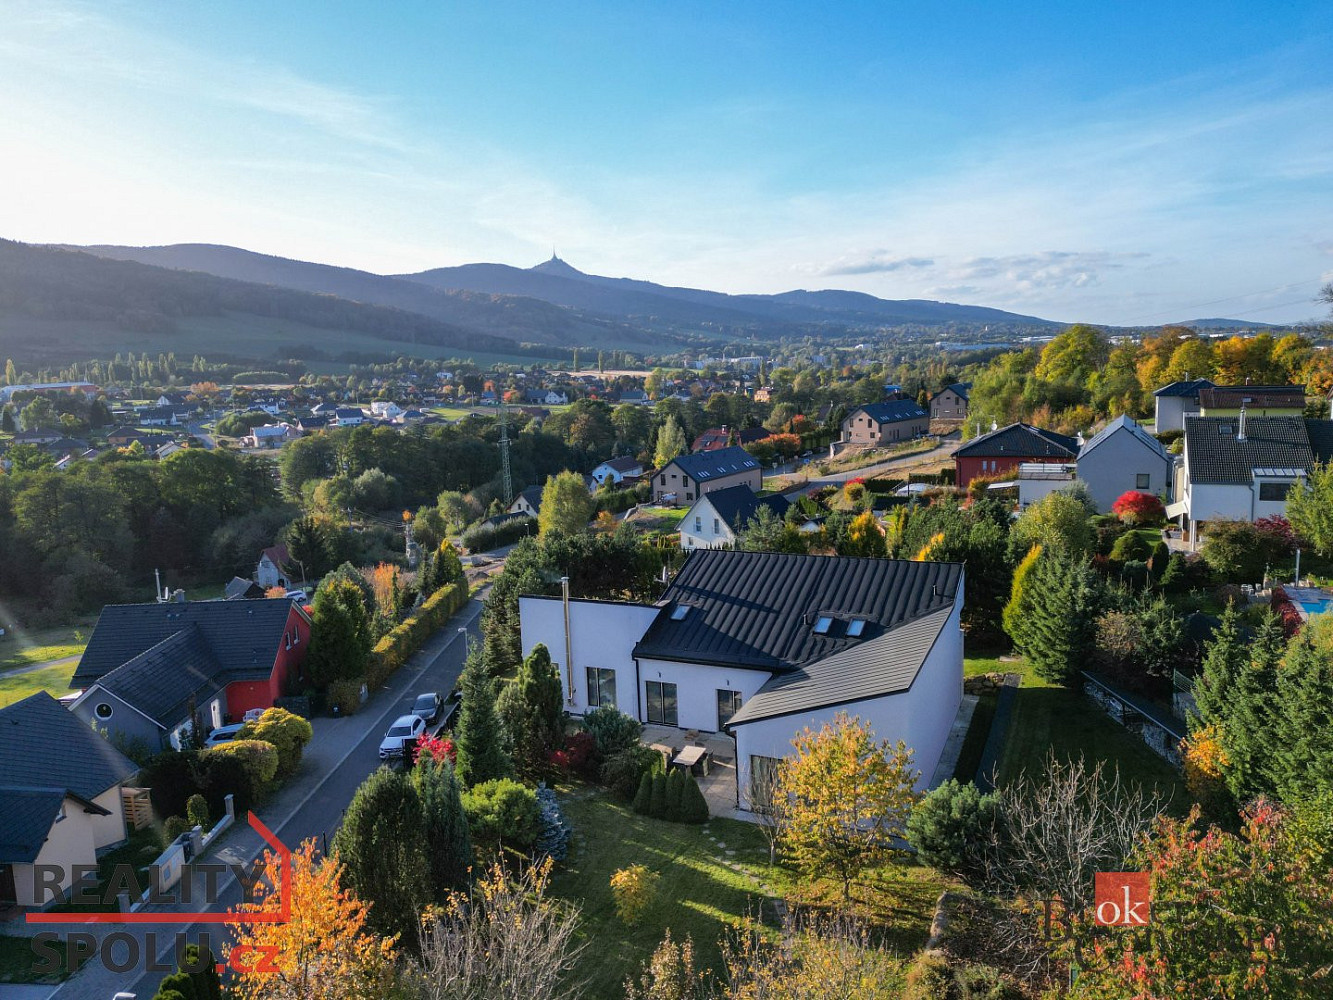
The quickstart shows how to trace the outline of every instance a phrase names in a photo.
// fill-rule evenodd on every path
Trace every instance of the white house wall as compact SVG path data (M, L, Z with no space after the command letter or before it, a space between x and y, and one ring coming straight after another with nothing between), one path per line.
M125 841L127 835L124 816L123 799L120 784L115 784L92 800L94 804L108 811L108 816L92 815L87 816L93 830L94 844L97 850Z
M921 773L916 786L921 792L928 788L958 711L963 694L963 643L958 603L909 690L900 693L751 722L736 727L738 777L742 808L746 807L745 790L749 783L751 756L781 758L792 754L792 739L806 727L817 730L843 710L870 726L877 740L902 741L914 751L913 767Z
M639 661L640 685L638 717L648 723L646 694L648 681L677 684L677 725L681 728L712 732L718 732L717 691L722 690L741 691L742 703L752 697L772 675L770 671L650 659L643 659Z
M608 602L574 600L570 602L570 635L573 665L574 699L568 700L569 675L566 670L566 650L563 602L560 598L520 597L521 646L525 657L538 642L546 645L554 662L558 664L567 699L566 708L571 714L582 715L588 710L586 667L612 668L616 671L617 707L628 714L639 717L633 649L659 612L657 607Z
M1086 483L1100 513L1109 513L1116 499L1126 491L1140 489L1159 496L1166 496L1170 487L1171 461L1155 452L1129 430L1121 428L1102 441L1077 461L1077 477ZM1137 477L1141 474L1148 475L1148 486L1138 487Z

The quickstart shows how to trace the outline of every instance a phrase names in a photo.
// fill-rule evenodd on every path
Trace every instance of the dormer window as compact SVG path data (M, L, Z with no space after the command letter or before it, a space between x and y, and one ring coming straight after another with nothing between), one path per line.
M833 621L832 617L821 615L817 619L813 627L813 632L818 635L827 635L830 631Z

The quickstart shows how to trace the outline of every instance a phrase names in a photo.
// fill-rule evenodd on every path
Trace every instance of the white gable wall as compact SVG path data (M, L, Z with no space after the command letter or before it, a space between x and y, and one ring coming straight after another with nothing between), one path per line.
M638 717L647 724L647 683L652 682L674 683L677 687L677 727L708 732L719 731L717 692L721 690L741 691L743 704L773 675L770 671L651 659L644 658L639 663L640 683Z
M680 523L681 548L686 551L701 548L718 548L733 545L736 540L735 532L720 516L705 495L695 502ZM696 528L696 518L700 522Z

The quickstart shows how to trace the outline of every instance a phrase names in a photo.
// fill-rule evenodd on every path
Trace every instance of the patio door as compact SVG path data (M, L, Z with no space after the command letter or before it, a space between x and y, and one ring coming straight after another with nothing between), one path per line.
M739 711L743 700L741 692L729 689L717 689L716 694L717 698L718 732L723 732L733 716Z
M677 693L677 684L671 683L648 681L646 685L646 703L648 723L675 727L678 726Z

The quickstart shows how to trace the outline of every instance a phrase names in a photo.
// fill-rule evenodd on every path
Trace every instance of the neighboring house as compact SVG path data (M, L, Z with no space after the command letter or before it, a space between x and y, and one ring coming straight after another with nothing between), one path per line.
M525 395L525 400L528 404L551 406L568 404L567 393L553 389L539 389L537 390L526 390Z
M955 461L956 485L964 489L974 477L1007 474L1015 470L1023 463L1052 463L1063 464L1076 462L1079 444L1076 438L1019 422L997 429L973 439L956 449L953 455Z
M738 532L757 516L761 508L768 508L781 521L791 505L789 500L779 494L760 498L749 485L738 485L707 493L696 500L680 523L680 547L684 550L730 547L736 543Z
M1270 515L1285 515L1287 494L1293 482L1307 476L1316 461L1327 462L1333 454L1333 421L1311 420L1291 416L1251 417L1244 410L1236 417L1190 417L1185 420L1184 449L1175 475L1174 502L1167 506L1167 515L1189 531L1192 543L1198 545L1198 526L1217 519L1257 520Z
M224 586L223 600L251 599L265 598L265 589L252 580L234 576L230 582Z
M652 476L653 499L659 501L669 495L674 495L677 502L692 503L697 497L713 490L738 485L747 485L757 493L762 487L762 469L759 462L740 446L730 446L722 449L678 456Z
M931 396L929 401L930 419L942 421L962 421L967 417L969 396L972 382L960 382L948 386Z
M845 444L879 446L895 442L909 440L929 432L930 415L913 399L895 399L884 402L866 405L855 409L843 419L841 439Z
M63 431L57 429L40 428L36 429L19 431L13 435L12 444L16 445L23 444L30 444L36 446L42 446L52 444L60 440L64 437Z
M334 412L332 423L338 427L352 427L359 426L367 420L364 411L355 407L337 407Z
M242 446L254 448L277 448L299 436L299 430L289 423L283 422L278 424L269 424L253 427L250 434L242 439Z
M284 599L152 603L105 606L70 684L84 690L70 708L78 718L123 739L140 741L152 749L178 746L192 723L191 710L205 732L252 709L272 707L276 699L299 687L301 666L309 643L311 618L298 603Z
M1305 391L1302 386L1288 385L1239 385L1206 387L1199 391L1200 416L1238 416L1243 407L1249 417L1282 416L1303 417L1305 407Z
M374 417L384 420L391 420L400 415L403 411L395 402L389 401L377 401L371 403L371 412Z
M1154 428L1156 433L1178 430L1183 431L1186 417L1200 415L1200 402L1199 397L1201 390L1214 388L1215 384L1207 378L1183 381L1175 381L1154 391L1155 409L1155 419Z
M541 499L545 487L539 485L534 485L526 488L519 493L507 509L506 513L537 517L540 511Z
M1071 486L1077 478L1077 466L1073 463L1063 464L1041 463L1022 463L1018 467L1015 479L1017 487L1019 509L1024 509L1052 493Z
M35 392L47 394L66 392L81 391L90 398L95 396L101 391L96 385L85 382L48 382L50 383L18 384L0 387L0 403L9 403L15 394L27 392Z
M183 446L173 440L164 443L153 450L153 454L156 459L161 460L166 458L180 451L185 450Z
M645 471L641 462L633 457L626 456L614 458L600 464L589 474L598 487L602 485L609 479L614 485L620 485L626 478L635 479L643 475Z
M861 717L880 739L902 740L914 750L920 788L928 787L961 702L963 567L957 564L700 549L691 552L662 600L654 606L541 597L520 597L521 646L525 654L540 642L547 646L564 682L567 711L578 716L597 706L615 707L644 723L735 735L739 805L746 805L750 773L771 767L791 752L791 739L806 727L817 729L841 711Z
M38 906L56 902L37 891L36 866L56 866L62 873L60 889L67 894L71 887L73 865L96 865L98 851L123 842L127 837L121 788L138 770L138 766L43 691L0 710L0 905Z
M1077 459L1078 478L1087 484L1093 500L1101 513L1109 513L1116 499L1127 491L1136 490L1164 497L1170 494L1173 461L1160 442L1129 417L1122 415L1113 420L1080 448Z
M623 390L619 396L618 402L622 404L641 405L648 405L651 401L646 392L639 390Z
M752 444L770 437L772 432L762 428L746 428L738 431L724 427L706 429L693 441L691 450L695 452L719 450L734 443L743 446Z
M299 418L296 425L298 430L302 433L307 433L327 429L331 422L331 418L328 414L320 413L312 413L310 416Z
M259 585L266 589L277 586L287 588L291 582L289 570L290 556L286 544L277 544L261 551L254 578Z
M108 434L107 439L109 445L116 447L125 447L137 442L146 450L153 451L175 440L168 434L162 434L142 431L134 428L126 427L119 427Z

